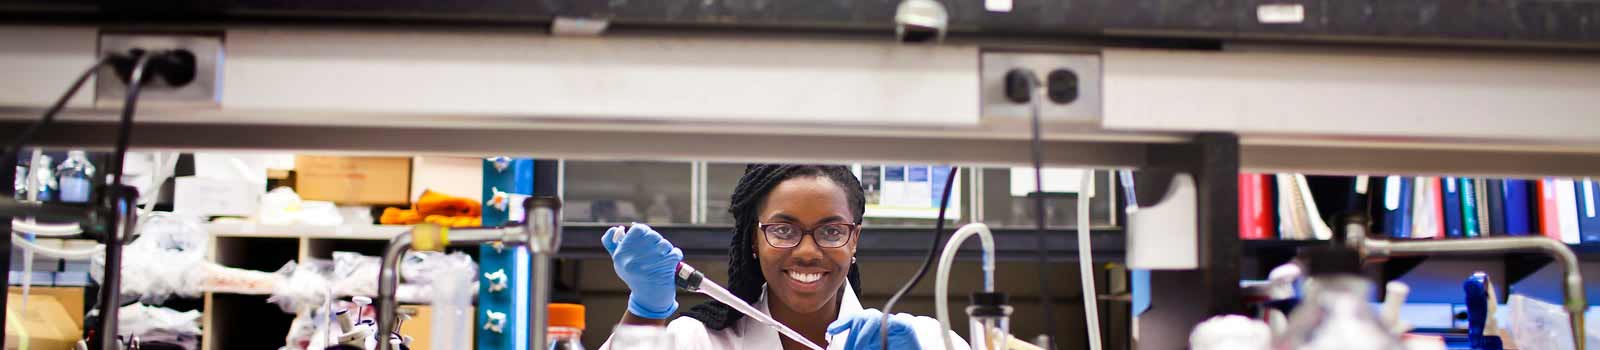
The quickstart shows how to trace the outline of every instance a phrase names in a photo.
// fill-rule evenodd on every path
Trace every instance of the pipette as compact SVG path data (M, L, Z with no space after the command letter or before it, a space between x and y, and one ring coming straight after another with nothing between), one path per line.
M680 261L676 267L675 283L678 288L686 291L700 293L723 303L744 314L748 317L772 328L782 335L813 350L825 350L793 330L772 318L744 301L713 281L705 278L703 274L687 264ZM612 242L620 244L626 234L626 227L621 232L613 235Z

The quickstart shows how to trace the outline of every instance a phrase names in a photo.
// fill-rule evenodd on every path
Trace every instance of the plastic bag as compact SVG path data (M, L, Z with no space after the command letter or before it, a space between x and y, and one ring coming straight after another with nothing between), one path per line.
M1509 296L1506 305L1508 312L1501 328L1511 331L1509 336L1518 349L1567 350L1573 349L1572 335L1568 314L1562 306L1517 294ZM1600 331L1594 323L1585 322L1586 348L1593 349L1600 345Z
M299 195L291 189L286 187L279 187L270 191L262 197L256 218L257 223L268 225L288 225L298 222L302 201Z
M118 318L118 333L123 336L148 334L156 332L166 332L192 336L197 336L201 334L199 323L202 314L198 311L193 310L182 312L167 308L134 303L120 308Z
M127 295L139 295L141 301L153 304L161 303L170 296L197 297L203 290L203 282L211 272L206 266L211 264L205 255L212 237L200 225L198 219L164 212L153 212L142 219L138 227L139 235L130 243L124 247L121 280L122 292ZM105 258L103 250L92 259L93 268L89 270L91 277L97 282L102 282Z
M400 283L397 287L396 296L398 301L424 303L431 299L431 285L437 277L446 275L445 266L465 263L472 265L475 272L476 265L468 255L459 252L448 255L436 252L409 252L400 260ZM378 278L382 258L349 252L334 252L333 256L335 265L332 277L332 285L334 293L341 296L377 296Z
M332 285L328 278L329 265L325 262L311 262L300 264L290 261L277 273L285 278L276 285L267 301L278 305L286 313L291 313L299 310L304 306L320 306L327 302L332 292Z

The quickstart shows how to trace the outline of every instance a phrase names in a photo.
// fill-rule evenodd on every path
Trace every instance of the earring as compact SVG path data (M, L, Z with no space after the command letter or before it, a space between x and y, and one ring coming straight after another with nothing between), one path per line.
M856 257L852 257L851 259L851 263L854 264L855 264L857 260Z

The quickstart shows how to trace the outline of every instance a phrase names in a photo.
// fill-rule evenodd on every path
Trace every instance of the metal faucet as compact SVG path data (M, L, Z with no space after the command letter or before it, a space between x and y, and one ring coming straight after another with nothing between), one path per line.
M1366 226L1364 220L1352 220L1346 223L1346 246L1357 250L1363 258L1383 258L1395 256L1443 255L1455 253L1532 252L1546 253L1562 267L1565 277L1563 283L1564 305L1568 313L1575 350L1585 350L1584 313L1587 307L1578 260L1569 247L1559 241L1543 237L1501 237L1458 240L1426 240L1406 241L1370 240L1366 238Z
M532 299L527 310L530 316L528 327L530 344L542 348L547 338L548 303L550 294L548 281L551 273L551 260L559 249L561 237L560 200L554 197L539 196L526 199L522 204L527 216L523 223L503 227L452 229L432 224L417 225L411 229L394 237L384 251L379 277L377 321L380 333L394 329L397 306L396 294L399 275L397 266L407 251L443 251L446 247L454 245L474 245L486 243L499 242L509 247L525 246L531 251L532 269ZM379 350L392 350L393 346L388 341L378 341ZM388 339L386 334L379 339Z

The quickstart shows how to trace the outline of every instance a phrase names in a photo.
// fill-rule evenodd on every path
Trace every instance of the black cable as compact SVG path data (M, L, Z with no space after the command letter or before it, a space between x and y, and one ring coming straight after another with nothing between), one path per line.
M131 221L126 218L131 212L136 213L137 208L132 205L133 201L124 202L124 198L130 194L124 193L122 182L122 170L132 130L133 117L135 113L146 66L152 56L164 53L144 53L135 51L136 59L129 77L113 155L110 161L112 184L104 194L104 202L111 207L117 219L111 220L104 242L106 248L104 270L99 296L100 333L92 340L99 339L99 348L108 348L116 345L117 324L120 293L120 278L122 251L122 232L132 230Z
M100 58L77 78L63 95L50 107L44 113L40 119L31 124L14 138L3 151L2 156L7 158L0 159L0 163L7 163L20 157L20 153L27 140L31 139L39 130L53 122L56 116L75 95L78 90L86 83L88 78L95 76L102 65L109 61L110 56L105 56Z
M1048 250L1046 246L1047 234L1047 226L1045 214L1046 209L1042 178L1042 158L1041 119L1039 113L1039 100L1036 92L1038 85L1037 79L1029 72L1027 90L1032 97L1030 101L1031 111L1031 159L1035 177L1034 203L1037 228L1036 237L1037 266L1040 291L1041 306L1043 310L1044 322L1044 334L1049 337L1048 347L1053 350L1058 338L1053 335L1055 321L1053 313L1053 296L1049 287ZM1088 218L1077 218L1077 220L1088 220Z
M888 350L888 335L889 319L897 302L919 283L932 265L935 259L939 255L941 246L941 239L944 235L944 224L947 210L951 197L954 181L959 172L959 167L951 165L949 174L945 181L935 228L931 233L931 245L925 259L919 268L917 273L890 298L885 305L883 312L883 318L880 324L880 338L884 350Z

